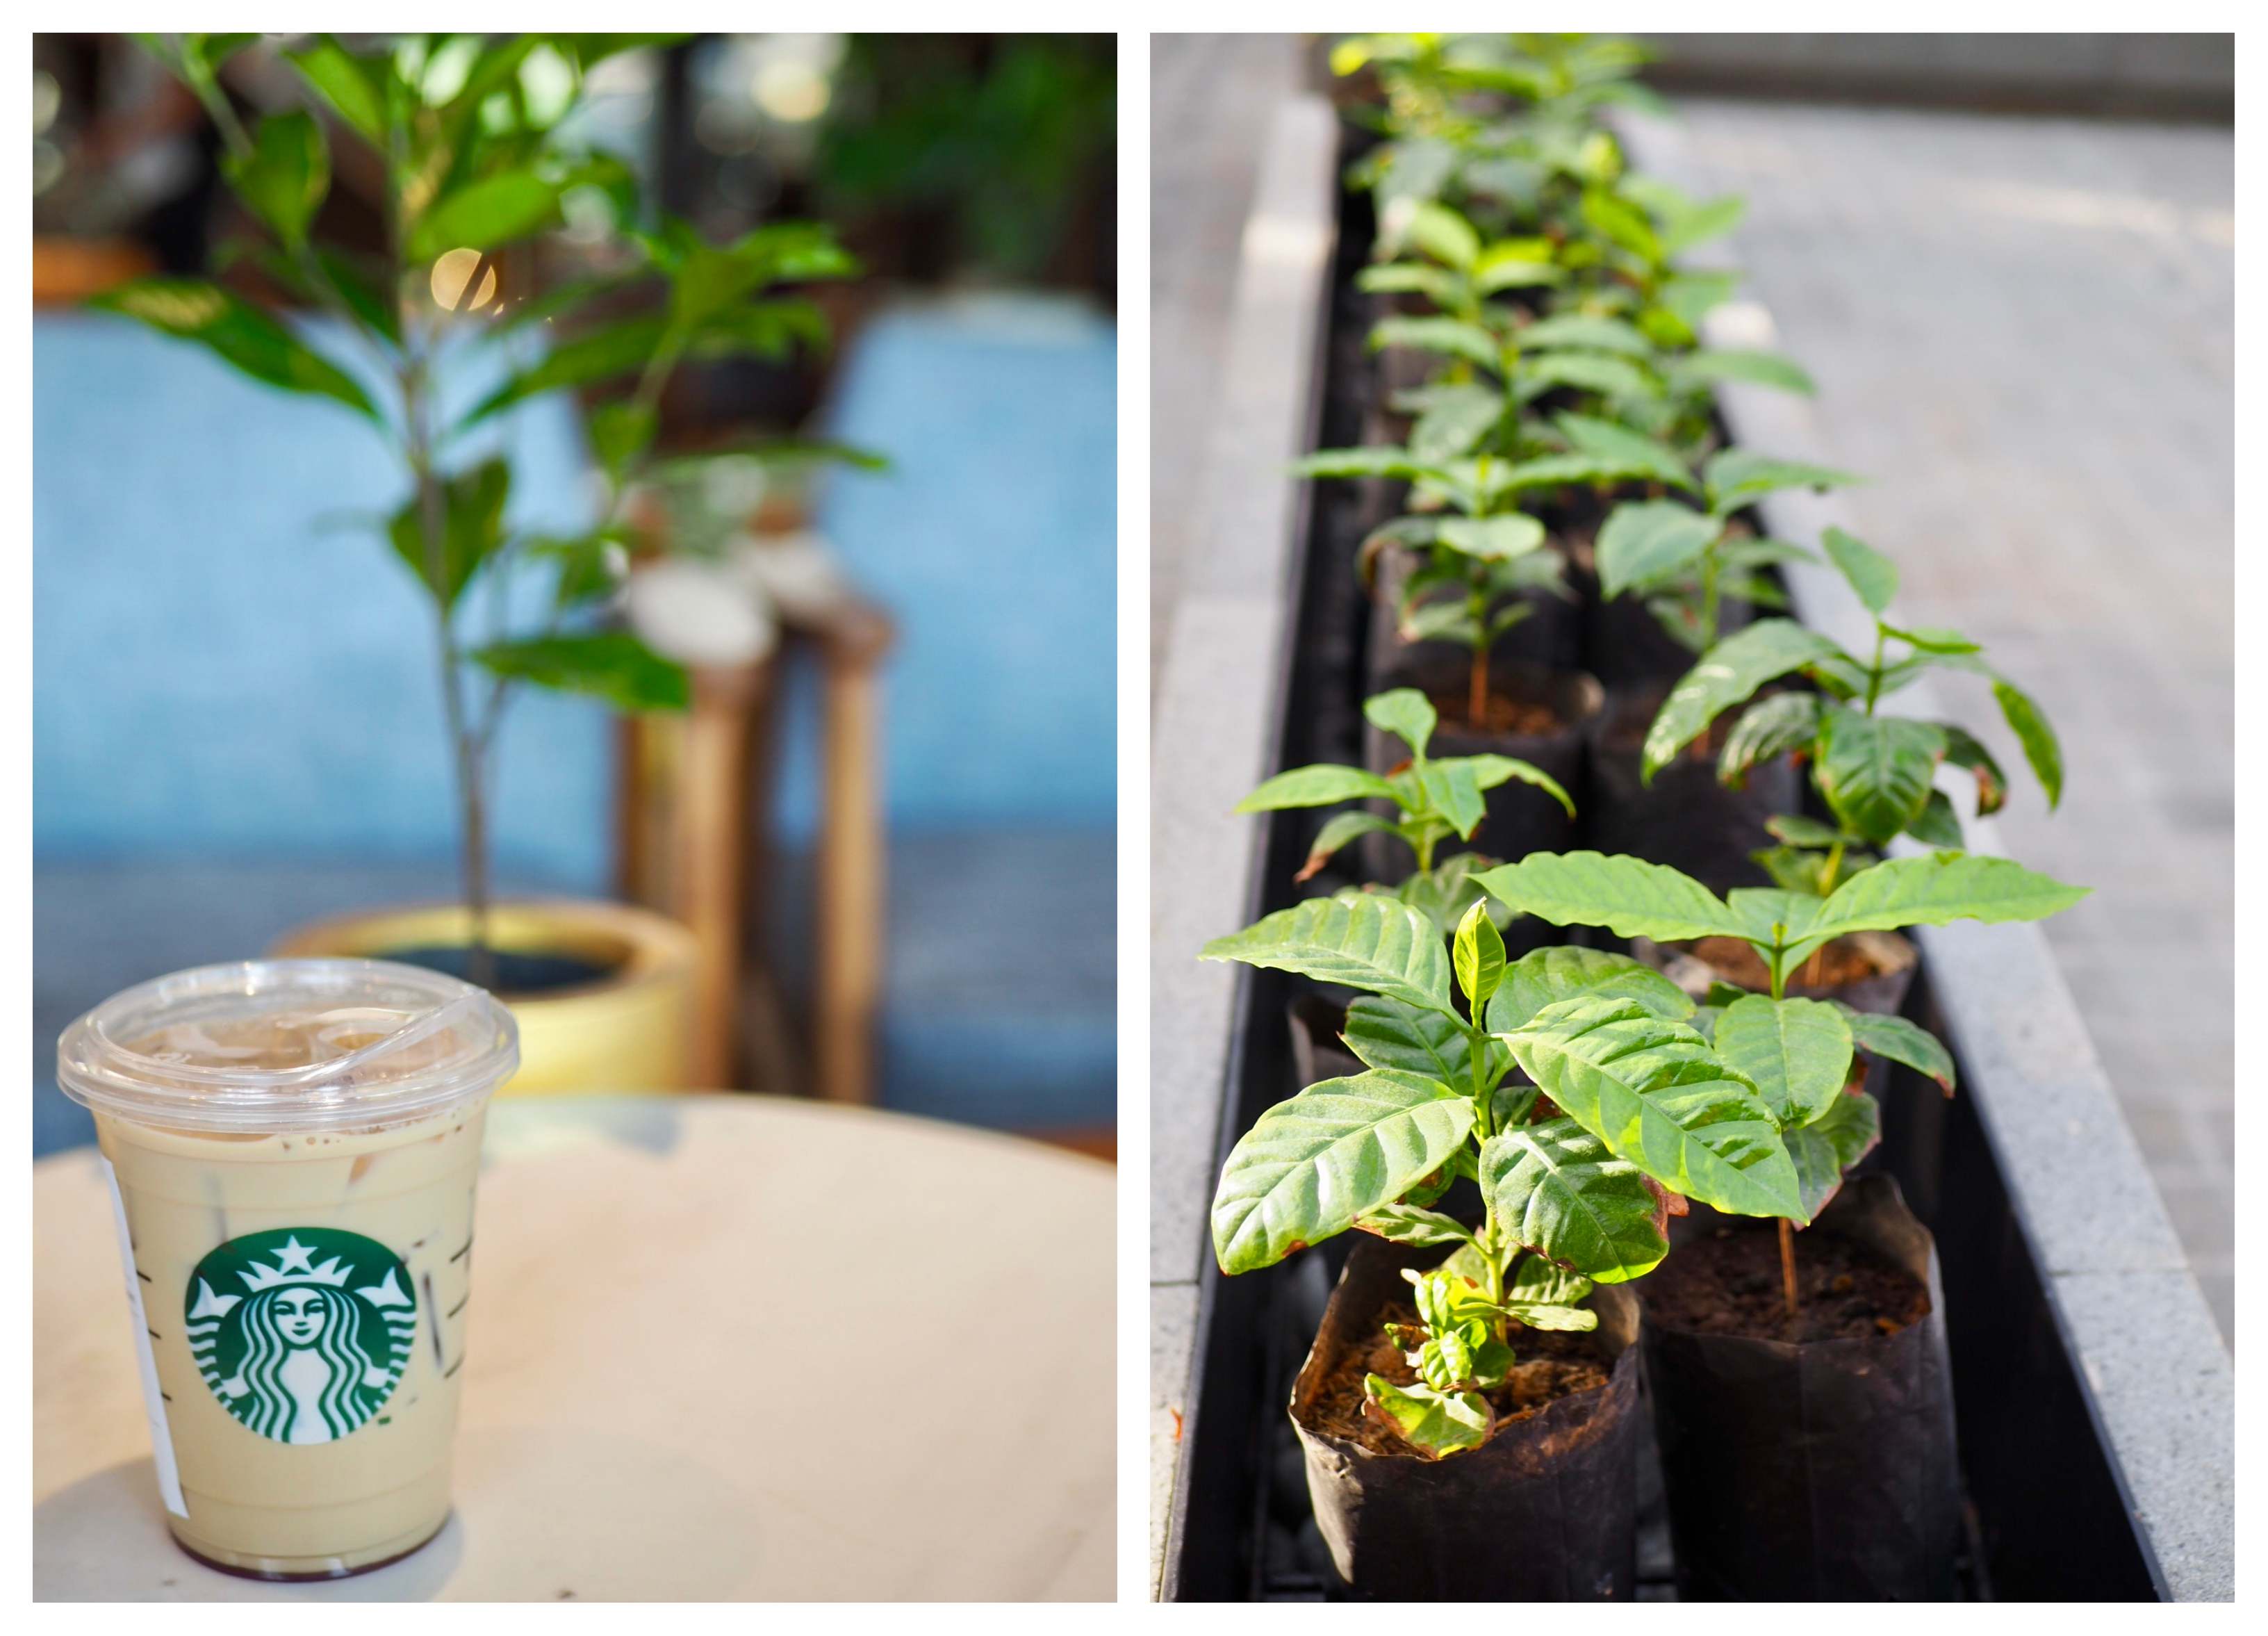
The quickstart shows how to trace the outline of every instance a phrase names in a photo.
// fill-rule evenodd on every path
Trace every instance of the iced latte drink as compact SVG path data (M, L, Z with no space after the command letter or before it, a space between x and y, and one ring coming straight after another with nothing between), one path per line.
M333 1578L393 1561L431 1539L449 1513L451 1449L466 1353L475 1185L486 1100L517 1065L517 1033L505 1010L481 990L411 967L361 960L256 962L187 971L122 992L70 1027L58 1049L61 1085L95 1113L103 1163L114 1190L161 1494L173 1536L193 1554L220 1568L266 1577Z

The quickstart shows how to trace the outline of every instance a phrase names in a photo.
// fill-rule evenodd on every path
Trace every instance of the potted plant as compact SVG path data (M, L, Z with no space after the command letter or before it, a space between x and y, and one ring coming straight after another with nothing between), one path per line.
M1514 911L1661 941L1704 936L1736 937L1752 947L1769 976L1770 995L1722 993L1697 1016L1721 1064L1757 1088L1790 1158L1801 1196L1769 1234L1728 1222L1688 1235L1658 1293L1647 1293L1644 1338L1682 1587L1693 1597L1923 1599L1948 1591L1957 1516L1950 1381L1933 1242L1886 1179L1837 1198L1845 1173L1875 1142L1880 1117L1872 1098L1851 1079L1855 1048L1904 1063L1953 1086L1950 1055L1917 1024L1785 993L1797 966L1837 935L1970 919L1990 922L2042 919L2087 895L2007 859L1942 851L1878 863L1821 897L1772 888L1736 890L1722 899L1677 872L1628 857L1536 856L1484 873L1482 887ZM1800 1256L1793 1230L1816 1217L1822 1234ZM1559 1097L1557 1080L1539 1075L1545 1094Z
M1661 1261L1672 1197L1703 1198L1732 1213L1801 1214L1797 1172L1756 1090L1722 1067L1689 1018L1691 1000L1640 962L1594 950L1551 947L1511 961L1484 905L1469 908L1447 947L1431 920L1394 898L1373 895L1306 902L1206 946L1203 957L1270 967L1364 991L1349 1012L1345 1038L1365 1071L1314 1084L1263 1114L1229 1155L1211 1210L1213 1248L1225 1274L1254 1271L1353 1227L1395 1247L1351 1255L1291 1403L1319 1522L1342 1573L1362 1595L1534 1599L1626 1598L1633 1577L1636 1402L1628 1297L1616 1287ZM1454 1214L1443 1198L1461 1178L1476 1184L1480 1211Z
M453 904L344 917L287 936L278 952L405 957L494 988L511 1003L522 1033L521 1089L630 1089L683 1084L693 944L675 924L622 905L490 901L487 794L497 733L517 690L526 685L585 694L624 711L678 709L687 702L686 673L603 617L627 566L629 501L653 454L660 396L674 370L688 360L749 353L775 356L825 335L817 310L775 286L854 271L826 228L784 223L715 247L674 217L634 226L635 191L622 164L563 135L588 71L611 53L666 37L630 35L413 36L351 50L327 35L284 52L311 105L245 125L218 83L220 65L259 35L151 36L150 48L200 100L222 134L225 179L260 230L236 252L291 304L313 307L356 353L356 370L343 369L263 306L210 279L146 278L105 294L94 305L199 345L251 378L365 417L401 461L406 497L379 530L408 570L430 613L457 801L461 900ZM505 522L513 469L504 456L474 457L467 438L498 411L543 391L635 384L584 415L603 491L590 527L565 537L526 534ZM607 274L536 299L513 299L519 256L570 210L610 233L621 259ZM374 178L385 216L383 249L371 254L317 241L311 232L330 191L334 142L351 147L356 172ZM510 373L469 411L446 409L442 377L482 345L504 348ZM587 327L534 357L516 343L580 315ZM661 293L652 310L598 319L644 283ZM544 610L530 623L514 620L515 586L538 591Z
M1741 712L1717 739L1716 776L1727 788L1741 789L1763 769L1801 763L1825 822L1803 815L1790 800L1764 823L1776 843L1754 857L1781 888L1822 899L1876 860L1889 843L1904 835L1935 849L1961 850L1963 832L1949 797L1933 783L1940 765L1956 766L1973 777L1978 814L1990 815L2005 803L2008 780L1989 749L1959 726L1881 713L1889 696L1934 668L1984 676L2052 810L2060 801L2063 754L2050 720L2036 701L1985 660L1980 647L1955 630L1899 627L1885 617L1899 585L1896 564L1852 534L1830 527L1821 545L1874 619L1872 652L1863 659L1818 632L1786 619L1764 619L1715 645L1668 696L1645 737L1640 777L1651 783L1731 712ZM1896 1011L1915 963L1911 947L1887 930L1855 935L1822 947L1793 978L1797 992L1835 992L1867 1009ZM1764 975L1751 957L1722 945L1686 954L1689 988L1722 980L1757 988ZM1804 675L1817 690L1758 692L1781 677Z

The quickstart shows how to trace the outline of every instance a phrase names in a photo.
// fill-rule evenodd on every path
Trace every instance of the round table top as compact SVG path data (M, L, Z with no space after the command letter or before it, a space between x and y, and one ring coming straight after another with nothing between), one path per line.
M107 1196L91 1147L34 1165L34 1597L44 1600L356 1600L1108 1599L1115 1590L1115 1173L1106 1165L1012 1138L866 1109L766 1097L713 1096L500 1100L491 1111L478 1200L480 1322L470 1348L456 1449L455 1514L434 1542L401 1563L342 1582L271 1586L207 1570L173 1545L158 1495Z

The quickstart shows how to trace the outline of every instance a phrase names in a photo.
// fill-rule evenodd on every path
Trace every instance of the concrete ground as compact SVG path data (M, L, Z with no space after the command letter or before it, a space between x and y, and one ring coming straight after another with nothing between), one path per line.
M1940 693L2003 757L2017 785L2001 825L2011 854L2096 893L2046 928L2225 1338L2233 1339L2233 137L2229 129L1682 99L1678 104L1694 160L1750 203L1736 247L1789 351L1820 380L1819 420L1837 462L1874 480L1854 500L1865 535L1902 564L1907 620L1962 629L2042 703L2062 734L2068 772L2063 810L2049 815L1985 690L1948 674ZM1213 37L1153 41L1152 630L1169 629L1241 221L1266 114L1299 72L1290 37Z

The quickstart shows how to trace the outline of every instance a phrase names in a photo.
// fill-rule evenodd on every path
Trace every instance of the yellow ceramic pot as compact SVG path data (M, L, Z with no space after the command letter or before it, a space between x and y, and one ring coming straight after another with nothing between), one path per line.
M521 1067L500 1094L597 1094L688 1090L693 1042L696 946L692 934L678 923L644 910L607 903L561 900L495 904L490 912L490 939L497 948L578 956L611 968L612 976L585 986L551 991L534 997L502 996L519 1025ZM469 917L462 905L426 905L348 914L287 933L271 951L278 956L382 957L391 950L465 942Z

